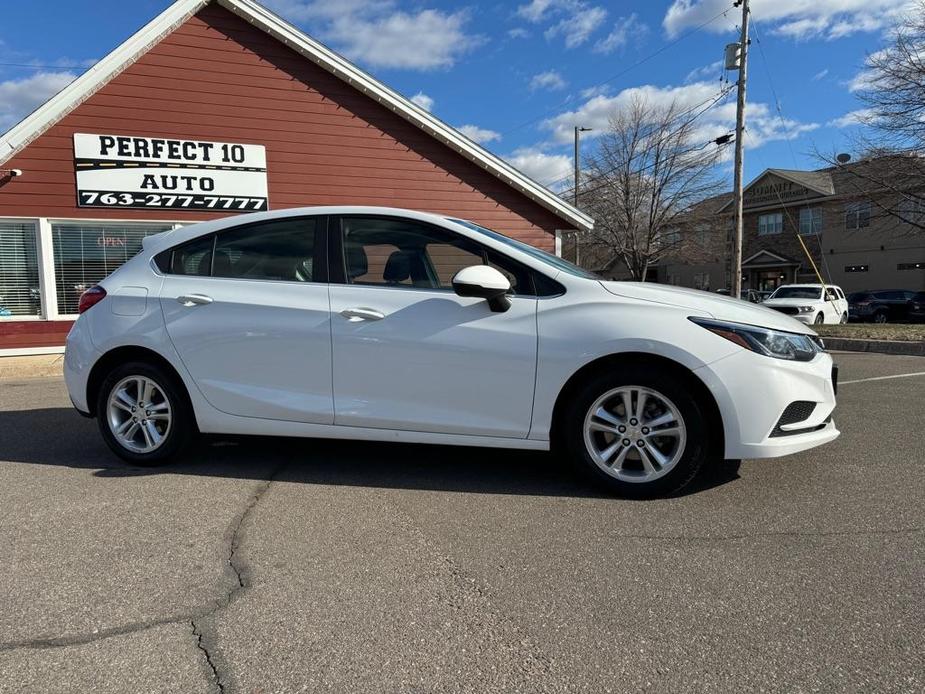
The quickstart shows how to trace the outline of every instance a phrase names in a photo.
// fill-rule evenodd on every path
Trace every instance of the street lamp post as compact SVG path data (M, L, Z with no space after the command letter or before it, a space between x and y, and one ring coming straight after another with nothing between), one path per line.
M574 187L573 194L574 206L578 208L579 194L580 157L579 152L580 133L593 130L590 128L575 126L574 129Z

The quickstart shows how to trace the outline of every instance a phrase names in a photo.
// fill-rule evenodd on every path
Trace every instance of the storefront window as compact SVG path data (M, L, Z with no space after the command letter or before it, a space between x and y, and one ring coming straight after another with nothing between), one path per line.
M0 317L19 316L39 316L41 311L41 302L35 225L31 223L13 223L0 220Z
M107 224L53 223L52 227L55 279L59 314L77 314L79 298L83 291L97 283L140 251L142 238L173 228L168 224Z

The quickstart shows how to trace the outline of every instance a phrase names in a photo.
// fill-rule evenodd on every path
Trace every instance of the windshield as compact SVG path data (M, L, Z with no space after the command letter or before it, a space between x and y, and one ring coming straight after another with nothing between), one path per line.
M451 218L446 218L450 221L464 226L470 229L486 235L493 239L512 247L559 270L578 277L595 280L600 279L597 275L586 270L557 256L536 248L532 246L466 220Z
M770 299L820 299L822 294L821 288L811 287L785 286L779 288L771 295Z

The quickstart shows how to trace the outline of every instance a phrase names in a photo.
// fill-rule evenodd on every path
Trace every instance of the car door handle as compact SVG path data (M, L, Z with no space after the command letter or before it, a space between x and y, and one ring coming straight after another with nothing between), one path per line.
M351 322L363 321L364 320L377 321L382 319L386 316L379 311L368 308L359 307L355 308L350 308L342 310L340 314Z
M212 303L213 299L209 296L201 294L190 294L186 295L177 296L177 301L186 307L192 307L198 305L204 305Z

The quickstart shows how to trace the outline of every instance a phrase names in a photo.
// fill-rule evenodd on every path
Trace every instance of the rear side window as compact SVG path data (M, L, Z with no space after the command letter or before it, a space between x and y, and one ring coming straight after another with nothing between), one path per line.
M170 274L185 275L209 276L211 272L212 251L214 242L214 235L207 235L193 240L171 250L167 271Z
M319 271L324 265L324 243L316 243L321 237L318 232L319 222L314 218L300 218L246 225L193 240L157 255L154 260L159 269L168 274L243 279L305 282L326 281Z
M212 276L229 278L309 282L317 280L315 269L315 243L317 220L310 218L300 218L240 227L219 234L216 241L212 269Z

